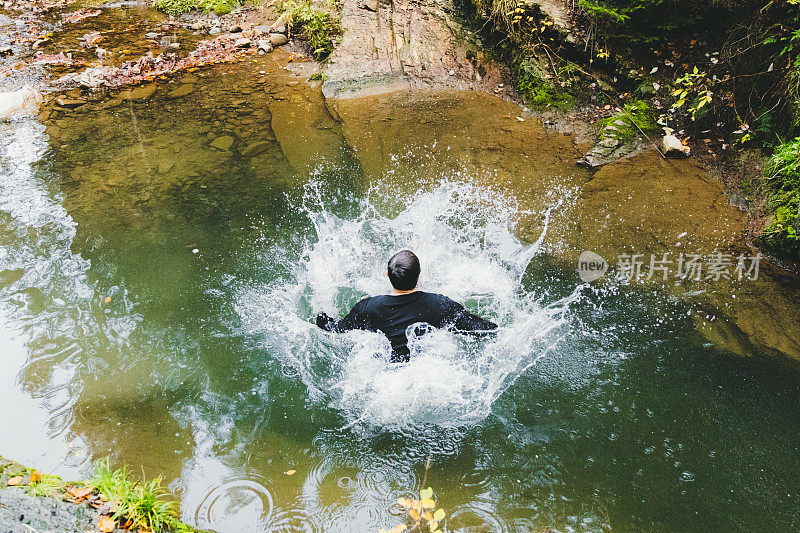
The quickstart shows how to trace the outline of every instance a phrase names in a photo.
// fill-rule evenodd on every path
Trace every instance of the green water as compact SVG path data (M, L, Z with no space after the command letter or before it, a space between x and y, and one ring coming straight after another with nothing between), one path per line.
M3 328L3 454L66 475L87 474L91 461L105 456L169 480L187 522L221 531L372 531L398 523L394 501L419 489L429 459L428 481L448 515L448 531L663 531L796 530L800 525L800 380L797 372L764 358L740 359L710 344L696 331L689 305L660 290L609 285L582 288L572 267L550 247L532 255L519 284L506 270L507 250L531 250L512 238L517 222L533 220L533 236L568 225L568 200L589 176L575 166L569 137L545 132L534 120L516 121L514 105L471 93L425 93L347 102L332 110L300 76L302 64L285 71L286 56L275 55L194 72L163 83L149 101L101 100L70 111L47 104L41 116L0 124L0 305ZM385 291L380 259L403 241L428 252L426 288L460 295L471 309L495 315L510 332L529 314L554 325L530 350L474 371L488 388L495 372L509 387L489 402L458 373L433 376L443 387L457 384L469 400L455 422L431 422L418 401L396 404L410 413L382 413L356 422L339 392L316 388L355 356L348 351L366 339L329 339L306 323L321 300L341 314L362 295ZM334 238L340 262L325 272L312 271L320 237ZM555 319L541 310L566 298L569 303ZM489 254L490 231L500 232L502 245ZM262 308L292 316L278 326ZM473 256L493 277L463 266ZM362 383L345 377L339 384L355 392ZM229 149L211 147L220 136L231 139ZM190 84L189 94L172 98L171 91ZM321 220L333 220L334 230L321 228Z

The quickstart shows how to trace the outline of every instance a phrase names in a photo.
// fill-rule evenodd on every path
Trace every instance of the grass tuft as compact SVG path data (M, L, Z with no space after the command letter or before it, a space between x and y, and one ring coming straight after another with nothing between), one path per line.
M189 532L194 530L178 521L178 507L175 501L166 499L167 492L163 489L161 476L149 481L144 479L137 481L132 480L126 466L115 470L111 469L109 461L105 459L96 463L94 475L88 482L96 487L104 499L117 504L113 518L127 529L131 530L144 529L159 533L163 531Z

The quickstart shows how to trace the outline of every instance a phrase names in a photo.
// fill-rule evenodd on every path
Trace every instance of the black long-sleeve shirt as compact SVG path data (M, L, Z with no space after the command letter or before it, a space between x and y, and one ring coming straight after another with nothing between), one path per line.
M357 303L345 317L338 321L321 314L317 321L320 327L328 331L342 332L357 329L382 332L386 335L392 346L392 362L407 361L410 354L406 332L409 326L416 323L426 323L436 328L446 328L454 332L480 336L492 333L498 326L492 322L481 318L466 311L462 305L443 295L418 291L401 295L382 295L363 299Z

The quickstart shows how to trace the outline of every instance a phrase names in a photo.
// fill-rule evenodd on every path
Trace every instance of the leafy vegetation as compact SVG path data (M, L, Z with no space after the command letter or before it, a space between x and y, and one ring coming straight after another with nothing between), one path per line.
M762 240L767 247L782 255L786 255L800 260L800 219L797 214L800 209L800 137L793 140L780 145L770 159L765 169L764 177L769 195L769 206L772 210L772 215L768 224L761 236Z
M613 136L625 142L632 140L640 135L640 133L649 134L656 132L659 128L654 116L653 110L649 102L642 100L636 100L626 104L621 111L607 118L598 121L599 125L604 128L613 127L616 131Z
M301 38L308 42L313 56L318 60L326 60L333 51L337 40L341 34L341 26L339 20L331 15L330 10L317 7L309 0L290 0L286 2L279 0L275 3L276 10L281 14L280 19L287 22L290 28L298 31Z
M145 529L157 533L164 531L191 532L191 528L183 524L177 519L178 513L177 502L165 499L167 493L162 487L162 479L159 477L148 482L144 478L140 481L133 481L126 466L112 471L108 459L96 463L94 475L88 483L96 487L102 498L114 504L115 508L112 518L130 530Z
M236 0L154 0L154 7L170 15L179 15L194 10L206 12L212 12L220 15L230 13L238 3Z
M516 68L516 87L526 104L533 109L542 110L550 107L565 111L573 105L574 101L573 97L565 91L557 89L553 83L548 80L542 68L529 57L518 60Z
M400 533L406 531L424 533L441 533L443 522L446 517L446 513L442 508L437 509L437 504L433 497L434 495L432 487L427 487L419 492L419 499L398 498L397 502L406 514L406 522L399 524L390 530L381 529L378 533Z

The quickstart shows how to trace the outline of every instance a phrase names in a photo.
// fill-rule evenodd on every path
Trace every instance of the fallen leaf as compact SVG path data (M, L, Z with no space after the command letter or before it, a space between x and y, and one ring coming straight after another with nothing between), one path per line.
M400 497L397 501L399 505L406 507L410 507L410 502L408 499Z
M37 470L35 470L31 475L30 482L31 484L40 482L42 478L41 472Z
M111 301L111 297L106 297L104 301L106 303L112 302Z
M22 476L17 476L10 478L7 483L8 486L16 486L20 484L22 480Z
M290 476L295 474L296 472L296 470L291 469L293 470L288 470L283 474L288 475Z
M107 516L101 516L98 520L97 527L100 532L105 533L112 533L116 528L116 523L111 517Z
M421 499L428 499L432 497L433 493L433 489L429 487L420 491L420 495Z
M438 509L434 514L434 520L438 522L438 521L442 521L445 517L446 515L445 511L442 509Z
M94 487L88 486L90 487L82 487L70 486L66 488L66 492L76 498L85 498L94 491Z
M429 498L424 498L421 502L422 507L426 509L431 509L435 508L435 503L433 499Z

